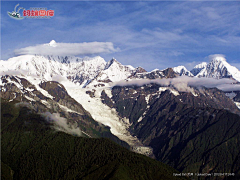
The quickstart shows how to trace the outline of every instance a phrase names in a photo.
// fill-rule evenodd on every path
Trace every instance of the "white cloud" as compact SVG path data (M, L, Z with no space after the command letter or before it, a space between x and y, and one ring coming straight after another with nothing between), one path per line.
M229 85L223 84L224 85L219 85L218 88L224 91L240 91L240 84L233 84Z
M66 119L62 117L60 117L59 113L55 113L51 114L50 112L46 112L41 114L46 120L53 123L54 124L54 128L59 131L62 131L69 134L75 135L82 136L82 133L79 127L77 127L77 124L72 125L68 124L67 123L67 119Z
M34 108L30 103L26 102L22 102L24 101L17 103L14 105L17 107L28 107L30 109L34 109Z
M72 56L79 55L88 55L92 54L109 53L114 52L119 50L120 49L115 49L112 42L93 42L73 43L57 43L54 41L52 41L48 44L42 44L34 46L24 47L26 48L17 49L14 51L16 55L25 55L29 54L34 55L32 54L51 55L68 55Z
M222 79L206 78L202 77L202 78L183 76L181 76L176 78L162 79L153 79L155 80L147 79L134 80L126 81L120 81L112 84L112 86L132 86L130 85L142 86L146 84L154 83L158 84L162 86L167 86L171 85L173 86L181 92L188 92L192 91L190 87L201 87L203 86L207 88L217 88L224 91L229 91L240 90L240 86L239 84L235 84L237 81L230 79L225 79L227 78Z
M209 55L208 57L209 61L211 61L215 59L220 59L226 61L225 55L221 54L212 54L214 55Z

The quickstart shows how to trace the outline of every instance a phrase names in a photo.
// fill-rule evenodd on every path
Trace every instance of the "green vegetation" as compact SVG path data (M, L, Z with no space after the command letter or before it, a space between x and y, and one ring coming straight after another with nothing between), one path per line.
M225 96L223 92L215 89L207 89L206 92L213 95L211 97L207 96L196 97L189 93L181 93L177 96L173 95L170 91L163 91L159 97L157 92L160 86L152 84L151 86L137 87L133 86L123 87L114 87L112 90L112 99L115 103L114 106L121 117L129 117L129 121L133 124L130 128L131 133L137 136L144 144L153 148L153 152L157 160L167 164L184 173L192 172L193 173L217 173L226 172L235 173L236 179L240 179L240 116L229 111L229 109L234 110L238 107L232 107L233 103L230 99ZM143 96L147 97L150 94L157 94L149 98L148 104ZM110 100L104 102L111 107ZM140 124L138 121L140 117L142 118ZM105 97L104 92L101 97ZM125 109L122 107L129 107ZM224 109L223 107L229 107Z
M19 107L15 106L15 101L9 103L2 99L1 126L2 124L1 137L2 179L30 180L37 179L43 180L52 179L72 180L75 179L113 179L117 180L138 179L156 180L179 179L185 179L174 177L172 174L177 171L162 163L142 155L131 152L108 139L102 138L98 139L78 137L55 131L51 128L51 124L46 121L38 114L26 107Z
M4 180L13 180L13 172L11 168L7 165L5 163L1 162L1 179Z

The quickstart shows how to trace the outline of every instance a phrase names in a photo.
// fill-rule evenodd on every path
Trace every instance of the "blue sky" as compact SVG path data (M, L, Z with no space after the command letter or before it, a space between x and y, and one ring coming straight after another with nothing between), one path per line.
M114 46L114 51L106 51L96 55L101 55L107 62L113 57L123 64L127 65L140 66L149 71L157 68L163 69L180 65L184 65L190 70L197 64L203 61L208 61L207 57L212 54L224 54L228 62L240 69L240 1L218 1L214 2L202 1L179 1L177 2L169 1L68 1L54 2L40 1L1 1L1 59L4 60L16 55L13 52L17 49L48 43L53 39L58 43L108 42ZM31 7L44 7L55 10L55 16L50 19L30 19L16 20L11 18L7 15L7 11L12 12L16 4L27 9ZM85 56L81 54L78 56Z

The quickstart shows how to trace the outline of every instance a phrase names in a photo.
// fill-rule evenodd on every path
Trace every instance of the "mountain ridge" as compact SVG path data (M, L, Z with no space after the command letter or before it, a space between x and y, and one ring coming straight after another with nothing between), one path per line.
M96 81L92 84L98 85L102 83L95 83L98 81L114 82L126 79L131 76L141 73L145 72L145 70L138 71L140 67L135 68L130 65L123 65L114 58L107 62L99 56L93 57L87 57L81 58L73 56L36 55L35 55L23 55L11 58L6 61L0 60L0 69L2 74L7 71L18 71L21 69L22 73L26 73L34 75L39 76L47 80L53 80L52 78L55 76L63 76L76 83L78 83L83 87L85 87L93 81ZM219 57L214 57L209 63L203 62L197 65L190 71L184 66L171 67L177 76L204 77L210 77L219 79L224 78L231 78L236 80L240 83L240 71L236 67L232 66L227 62L225 58ZM146 72L147 74L160 71L164 71L162 70L156 69L150 72ZM120 71L114 71L117 69L123 69ZM119 76L119 73L123 75ZM106 84L103 83L105 87Z
M73 127L77 124L85 137L108 137L123 146L125 145L135 152L163 161L181 171L208 172L213 168L239 173L236 162L238 152L232 150L236 146L231 142L239 140L239 125L238 121L240 110L238 105L240 93L236 91L232 92L219 90L214 86L204 87L199 80L203 79L204 83L212 84L211 79L207 80L207 77L199 77L195 76L183 66L161 70L157 69L149 72L140 67L134 68L128 65L123 65L114 58L108 62L99 56L82 60L74 57L42 56L37 55L29 56L25 55L10 59L9 62L0 62L1 78L0 85L2 98L9 102L16 100L30 104L42 113L49 111L56 118L67 119L67 123ZM226 61L217 59L207 64L203 63L195 67L200 69L200 73L214 67L221 72L221 67L228 66ZM232 164L233 168L229 166L224 167L219 164L219 160L215 160L209 157L229 149L232 159L226 160L227 156L222 157L227 164ZM220 75L212 77L223 80L215 80L216 85L220 82L236 83L231 76L224 70ZM231 139L222 140L220 135L216 134L217 140L213 142L209 140L213 131L218 132L223 126L226 130L225 135ZM191 149L192 153L186 149L194 143L197 149ZM199 160L197 156L198 148L204 159ZM201 149L201 144L205 141L210 144ZM234 132L232 136L230 129L235 124ZM225 142L230 143L231 147L225 146ZM187 83L196 81L196 85ZM176 154L177 150L184 156ZM193 162L194 167L190 167Z

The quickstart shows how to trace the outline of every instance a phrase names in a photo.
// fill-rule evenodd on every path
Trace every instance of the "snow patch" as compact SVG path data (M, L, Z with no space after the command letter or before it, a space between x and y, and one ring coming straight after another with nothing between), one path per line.
M143 118L142 115L138 120L138 122L141 122Z
M179 92L172 88L166 87L160 87L159 90L161 92L163 92L167 90L170 90L171 93L176 96L180 95Z
M149 104L149 101L151 94L147 94L149 95L145 96L146 103Z
M51 99L55 98L46 91L47 90L42 89L39 85L41 81L42 80L39 80L30 76L25 76L24 78L26 79L34 85L36 89L40 92L45 96Z
M51 108L51 105L45 100L41 100L39 101L47 107L47 108Z
M150 72L152 72L159 71L159 69L155 69Z
M14 95L13 99L10 99L9 102L13 101L16 97L16 93L13 93Z
M35 90L27 87L26 90L30 92L34 91Z
M23 96L30 101L37 101L35 100L34 99L27 96Z
M199 95L192 89L191 88L191 92L193 96L197 97Z
M1 92L6 92L6 88L3 86L1 86Z
M238 102L234 102L239 109L240 109L240 103Z
M159 90L161 92L163 92L167 90L169 88L165 87L160 87Z
M69 108L58 103L59 107L63 110L67 112L74 113L76 113L80 115L84 115L76 111L69 109Z
M179 92L174 89L170 89L170 92L176 96L180 95Z

